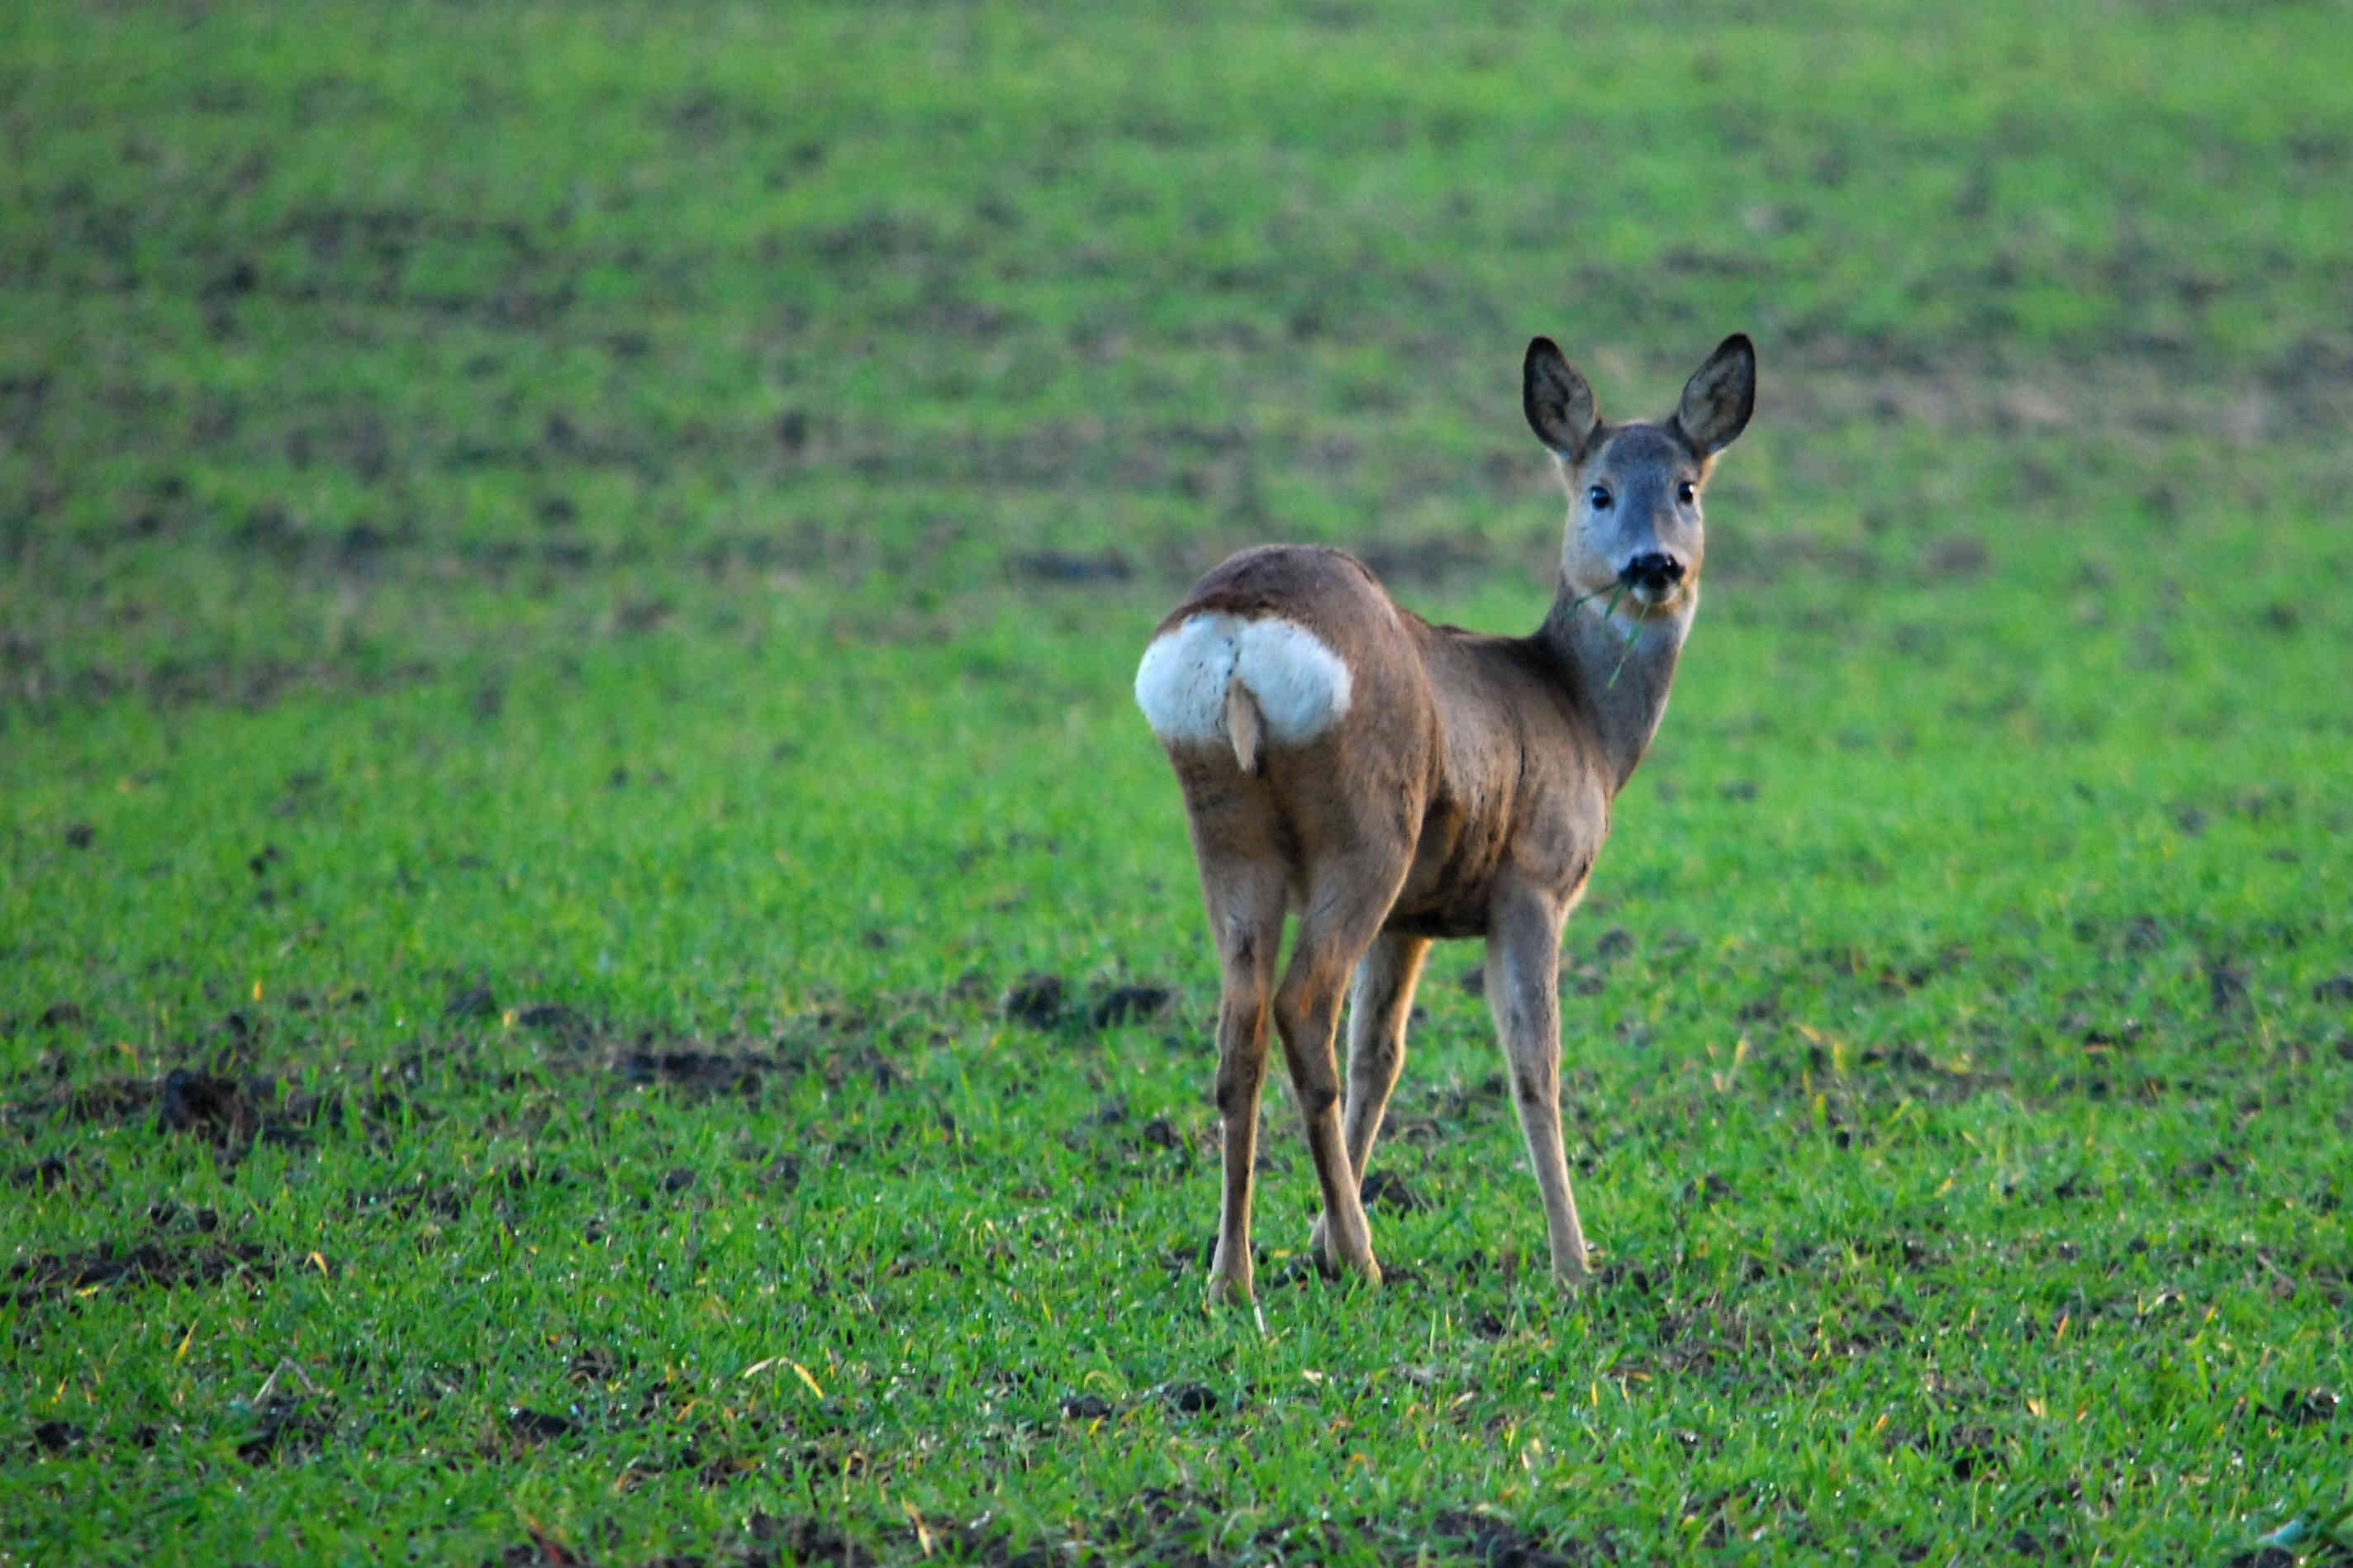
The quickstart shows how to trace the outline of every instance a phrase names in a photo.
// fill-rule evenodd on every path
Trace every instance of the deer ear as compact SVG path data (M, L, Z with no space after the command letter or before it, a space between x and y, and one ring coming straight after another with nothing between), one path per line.
M1726 338L1685 385L1674 421L1701 457L1710 456L1726 447L1742 433L1753 412L1757 365L1753 343L1746 334L1736 333Z
M1549 338L1539 336L1530 342L1524 362L1523 402L1525 417L1539 440L1565 462L1575 464L1584 459L1598 425L1596 400L1590 387Z

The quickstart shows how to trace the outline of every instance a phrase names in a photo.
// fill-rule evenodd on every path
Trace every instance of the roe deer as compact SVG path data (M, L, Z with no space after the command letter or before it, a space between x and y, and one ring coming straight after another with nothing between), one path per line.
M1676 412L1659 422L1603 423L1589 385L1546 337L1531 342L1523 363L1523 410L1557 465L1570 498L1556 597L1540 628L1518 639L1431 625L1398 606L1364 564L1334 548L1273 545L1241 551L1210 572L1157 628L1138 668L1134 694L1178 777L1221 973L1216 1100L1222 1119L1223 1201L1208 1288L1213 1298L1254 1299L1250 1220L1258 1114L1271 1005L1323 1195L1310 1241L1325 1268L1379 1279L1359 1186L1398 1072L1413 992L1432 939L1483 936L1485 985L1544 1206L1555 1277L1571 1287L1588 1277L1588 1255L1567 1177L1559 1116L1558 951L1562 929L1609 832L1610 805L1652 740L1695 606L1704 542L1699 497L1716 454L1742 432L1753 411L1756 356L1748 337L1734 334L1688 380ZM1335 1077L1334 1044L1343 991L1350 993L1345 1115ZM1285 917L1299 913L1292 955L1278 989L1273 972Z

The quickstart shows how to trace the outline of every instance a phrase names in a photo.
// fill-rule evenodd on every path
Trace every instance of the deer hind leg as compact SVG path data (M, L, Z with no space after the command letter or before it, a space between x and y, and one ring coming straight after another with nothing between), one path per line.
M1217 1033L1219 1058L1215 1093L1222 1128L1222 1203L1208 1288L1210 1298L1247 1304L1255 1299L1250 1230L1259 1109L1268 1046L1269 1012L1274 964L1285 911L1285 882L1280 867L1250 862L1216 867L1205 862L1203 878L1222 975Z
M1566 911L1553 900L1525 890L1499 899L1486 945L1485 987L1509 1070L1516 1107L1544 1207L1555 1277L1564 1286L1577 1287L1590 1276L1588 1252L1567 1174L1559 1110L1560 1039L1557 987L1558 943Z
M1347 1020L1347 1088L1342 1121L1344 1143L1360 1190L1386 1110L1403 1064L1406 1029L1415 991L1430 945L1429 939L1386 932L1377 937L1356 967L1349 996ZM1327 1242L1328 1218L1320 1214L1311 1234L1311 1244L1328 1268L1339 1265Z
M1407 854L1364 850L1319 862L1311 874L1292 957L1274 1003L1274 1016L1321 1190L1324 1212L1318 1249L1328 1265L1377 1281L1380 1274L1373 1255L1356 1170L1343 1135L1334 1047L1342 998L1352 973L1376 939L1409 868Z

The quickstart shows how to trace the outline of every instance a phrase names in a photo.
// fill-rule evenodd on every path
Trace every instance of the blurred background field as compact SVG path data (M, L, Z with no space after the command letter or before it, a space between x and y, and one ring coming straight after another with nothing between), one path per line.
M2353 994L2348 489L2353 460L2353 18L2341 5L69 5L0 16L0 1112L12 1361L0 1405L0 1517L34 1558L496 1559L1482 1560L2222 1561L2353 1500L2345 1379ZM1541 615L1562 502L1517 407L1525 339L1557 337L1616 415L1658 413L1707 347L1736 328L1759 343L1759 413L1711 489L1708 594L1672 710L1567 941L1567 1053L1580 1195L1613 1271L1588 1300L1557 1302L1519 1268L1539 1228L1464 946L1433 961L1374 1224L1398 1279L1376 1300L1288 1276L1257 1330L1197 1308L1213 1192L1209 962L1173 785L1126 693L1143 636L1193 576L1240 543L1290 537L1354 548L1430 616L1519 631ZM1282 1268L1312 1201L1277 1098L1263 1236Z

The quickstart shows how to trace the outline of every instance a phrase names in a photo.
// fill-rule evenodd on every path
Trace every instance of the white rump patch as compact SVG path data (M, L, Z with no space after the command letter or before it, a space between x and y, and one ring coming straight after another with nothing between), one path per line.
M1255 700L1271 740L1281 744L1300 744L1320 734L1348 711L1352 674L1339 656L1306 628L1281 618L1250 619L1224 613L1204 611L1155 639L1145 651L1137 672L1134 697L1162 742L1228 741L1224 704L1229 683L1238 678Z

